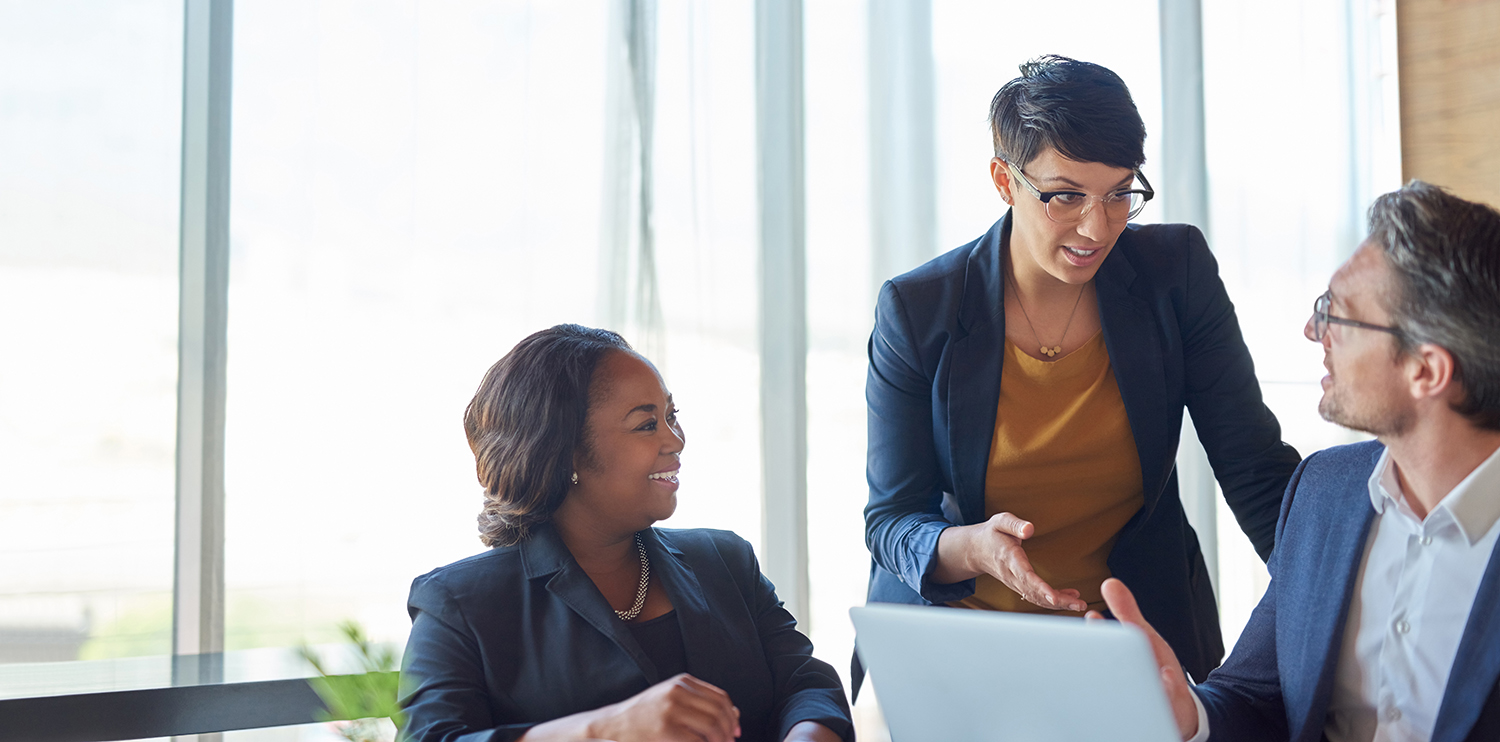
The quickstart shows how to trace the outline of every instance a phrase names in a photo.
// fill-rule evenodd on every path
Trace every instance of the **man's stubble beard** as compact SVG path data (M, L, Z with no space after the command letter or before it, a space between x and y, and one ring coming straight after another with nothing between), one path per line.
M1323 395L1319 402L1318 412L1324 420L1349 429L1370 434L1382 438L1400 436L1409 431L1413 424L1413 416L1411 410L1398 410L1385 405L1365 415L1351 414L1335 393L1339 390L1336 380Z

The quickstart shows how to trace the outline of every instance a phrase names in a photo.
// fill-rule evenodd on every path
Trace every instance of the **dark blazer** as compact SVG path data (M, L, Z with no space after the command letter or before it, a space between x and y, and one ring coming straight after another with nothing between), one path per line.
M404 740L470 742L514 740L538 723L619 702L664 679L551 527L542 527L519 545L495 548L416 578L408 601L413 627L403 660L402 699L408 714ZM689 673L726 691L739 709L743 740L782 740L795 723L811 719L852 740L852 724L840 680L829 665L811 657L812 646L778 600L747 542L728 531L647 529L642 535L654 572L672 600L681 628Z
M1269 566L1273 579L1226 663L1195 689L1207 710L1213 742L1290 740L1313 742L1322 739L1352 595L1374 516L1366 483L1384 448L1373 441L1328 449L1309 456L1293 476L1280 511L1275 550ZM1439 710L1432 742L1489 741L1500 738L1500 548L1496 546L1483 576L1461 639Z
M1184 407L1189 411L1229 505L1263 560L1271 553L1278 504L1300 455L1282 441L1278 423L1262 401L1253 366L1214 260L1199 230L1189 225L1132 225L1122 233L1095 278L1104 339L1139 454L1145 504L1123 528L1107 562L1112 574L1132 586L1143 612L1172 647L1194 678L1201 679L1221 660L1223 649L1215 600L1197 539L1187 522L1178 495L1175 464ZM872 555L869 601L919 604L951 602L973 594L974 580L948 585L932 583L939 533L951 525L984 521L987 464L996 419L1005 333L1002 235L1009 237L1009 212L982 237L886 283L879 294L874 331L869 341L866 541Z

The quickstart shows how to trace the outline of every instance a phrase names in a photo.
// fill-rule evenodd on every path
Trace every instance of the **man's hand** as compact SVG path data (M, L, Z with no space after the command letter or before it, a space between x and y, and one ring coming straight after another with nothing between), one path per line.
M727 693L715 686L684 673L661 682L622 702L596 710L588 726L587 737L612 740L616 742L731 742L740 734L739 711L732 703Z
M1109 609L1120 622L1135 626L1145 633L1152 647L1159 669L1160 676L1182 738L1186 740L1196 735L1198 730L1198 716L1197 707L1183 669L1171 648L1144 618L1130 590L1119 579L1109 578L1102 585L1102 592ZM1092 619L1103 619L1102 615L1095 611L1090 611L1085 618Z
M934 573L935 580L942 584L949 584L987 574L1001 582L1028 602L1047 609L1081 611L1088 607L1076 589L1056 590L1035 573L1021 543L1035 533L1034 525L1010 513L997 513L985 522L968 526L957 526L943 529L938 542L938 566Z

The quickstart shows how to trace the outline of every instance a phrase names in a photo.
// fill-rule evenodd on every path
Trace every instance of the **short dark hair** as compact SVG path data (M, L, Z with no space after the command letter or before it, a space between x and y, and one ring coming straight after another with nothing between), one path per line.
M475 457L477 476L484 489L484 506L477 519L481 541L488 546L515 544L527 538L534 526L549 521L566 496L574 468L575 452L587 455L585 428L594 371L605 354L618 351L634 352L617 332L564 323L533 334L524 339L490 368L464 413L464 430Z
M1440 187L1413 179L1404 188L1378 197L1369 210L1370 241L1380 248L1395 273L1395 292L1388 304L1403 352L1411 352L1421 343L1432 343L1446 349L1455 359L1454 379L1461 384L1465 397L1452 407L1481 429L1500 430L1500 213L1490 206L1461 199Z
M1122 78L1103 66L1056 55L1046 55L1021 64L1021 76L1005 84L993 97L989 115L996 157L1023 169L1048 146L1057 150L1061 155L1078 162L1098 162L1114 167L1137 169L1145 162L1144 145L1147 130Z

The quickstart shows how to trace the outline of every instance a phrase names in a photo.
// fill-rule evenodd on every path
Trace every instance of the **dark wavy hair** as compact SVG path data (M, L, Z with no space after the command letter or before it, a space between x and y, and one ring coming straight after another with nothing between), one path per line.
M1137 169L1145 162L1144 143L1146 136L1145 126L1123 79L1103 66L1056 55L1046 55L1021 64L1021 76L1005 84L993 97L989 113L995 156L1022 169L1049 146L1069 159L1081 162L1097 162L1114 167Z
M477 519L481 541L488 546L508 546L526 539L534 526L549 521L568 493L576 454L588 456L585 426L594 371L601 359L612 351L634 352L618 333L566 323L533 334L523 340L489 369L464 414L464 430L475 457L477 477L484 488L484 506Z
M1455 362L1454 378L1461 384L1465 397L1452 407L1480 429L1500 430L1500 212L1486 205L1461 199L1440 187L1413 179L1401 189L1378 197L1369 210L1370 241L1380 248L1395 273L1396 292L1386 303L1399 334L1400 351L1410 352L1423 343L1433 343L1448 350Z

